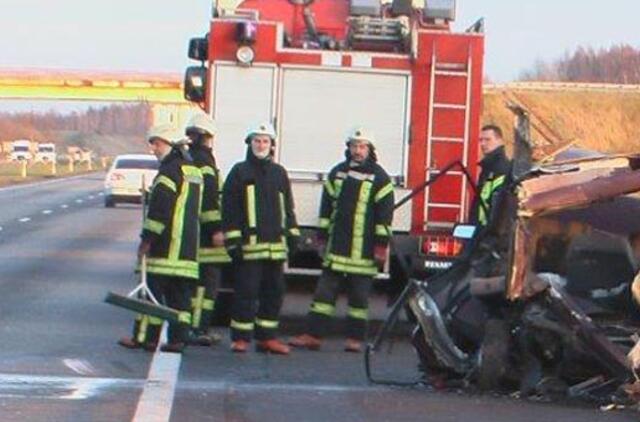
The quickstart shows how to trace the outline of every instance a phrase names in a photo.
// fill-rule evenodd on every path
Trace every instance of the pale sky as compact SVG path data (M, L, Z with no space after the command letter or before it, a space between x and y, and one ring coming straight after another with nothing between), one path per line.
M206 33L211 1L207 0L3 0L0 16L0 67L42 67L99 70L169 71L181 73L190 62L185 58L188 39ZM551 60L580 45L599 47L625 42L640 48L637 29L640 12L640 0L610 0L606 2L589 0L547 0L525 1L491 0L458 0L458 17L455 27L461 30L469 26L479 17L485 17L487 37L485 63L486 74L495 81L504 82L517 78L521 71L531 66L537 58Z

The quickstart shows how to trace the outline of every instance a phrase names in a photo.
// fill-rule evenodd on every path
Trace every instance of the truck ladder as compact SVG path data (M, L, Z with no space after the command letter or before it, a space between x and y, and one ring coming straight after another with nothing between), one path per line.
M434 175L440 173L434 162L434 143L443 143L462 144L463 154L461 159L464 166L468 168L469 129L471 97L472 67L472 55L471 46L469 46L466 63L454 63L438 61L436 45L434 40L430 72L430 89L428 113L427 154L427 161L425 180L429 180ZM462 137L443 136L434 132L434 120L435 110L456 110L464 113L464 125ZM461 199L457 204L432 201L430 189L425 192L424 223L428 223L430 209L439 208L459 209L457 221L461 222L465 219L464 212L467 200L467 184L462 172L454 171L447 174L460 177L460 185ZM436 102L436 87L442 82L443 78L463 78L465 88L465 99L463 104Z

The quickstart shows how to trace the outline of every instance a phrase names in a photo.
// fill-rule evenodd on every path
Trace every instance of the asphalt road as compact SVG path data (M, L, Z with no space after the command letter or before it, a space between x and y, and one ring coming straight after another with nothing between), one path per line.
M116 340L130 331L132 314L102 303L107 290L124 292L133 285L134 254L141 217L139 205L104 209L101 191L102 175L92 175L40 186L0 189L0 395L0 421L129 421L136 415L137 420L208 421L486 421L637 421L637 412L602 412L589 405L573 406L551 403L536 403L500 397L435 392L424 389L395 388L370 385L365 378L362 356L341 352L341 338L332 338L319 353L297 351L287 357L261 355L253 352L240 356L229 353L225 329L223 343L213 348L190 348L181 359L168 354L125 350L116 345ZM374 360L376 376L407 380L416 378L416 359L406 339L399 339L392 347L380 353ZM296 330L310 298L304 291L287 296L285 334ZM372 301L374 318L382 318L386 300L377 297Z

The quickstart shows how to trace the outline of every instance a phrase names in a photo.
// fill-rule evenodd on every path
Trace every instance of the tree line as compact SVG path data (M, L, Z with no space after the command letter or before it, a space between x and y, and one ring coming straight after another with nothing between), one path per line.
M151 120L151 107L145 103L137 104L115 104L102 107L91 106L85 111L64 114L54 110L42 113L32 112L0 112L0 141L9 141L17 139L29 139L33 141L62 141L62 133L70 133L92 135L136 136L143 137Z
M626 44L620 44L605 48L595 49L591 47L580 47L571 53L567 52L563 57L552 62L548 62L541 60L536 61L531 69L522 72L520 79L526 81L553 81L628 84L640 84L640 50Z

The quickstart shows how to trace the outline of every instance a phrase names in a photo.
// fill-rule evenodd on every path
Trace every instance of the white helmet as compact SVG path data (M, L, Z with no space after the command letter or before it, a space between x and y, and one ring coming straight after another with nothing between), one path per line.
M266 135L270 137L273 142L276 138L276 133L274 128L272 124L268 122L262 122L250 128L247 133L245 139L247 143L251 140L251 138L257 135Z
M192 116L189 120L186 126L186 131L187 135L192 130L201 134L214 136L216 134L217 130L216 124L212 118L208 114L202 113L197 113Z
M174 145L179 143L183 137L176 127L172 125L168 124L163 124L161 125L157 125L150 128L147 133L147 140L150 141L156 138L162 139L170 145Z
M375 142L375 136L373 132L369 131L365 128L361 127L356 127L349 132L347 139L347 146L353 141L357 141L364 142L372 146Z

